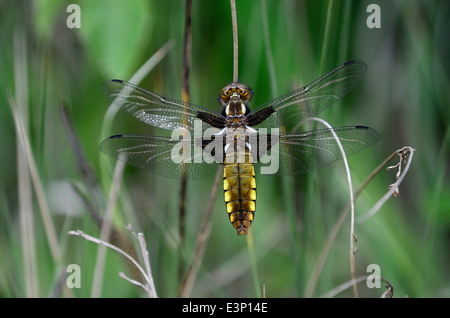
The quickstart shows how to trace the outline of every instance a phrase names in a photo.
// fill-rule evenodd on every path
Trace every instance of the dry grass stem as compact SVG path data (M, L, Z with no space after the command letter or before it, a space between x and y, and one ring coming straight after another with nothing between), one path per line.
M182 92L182 100L188 104L190 100L189 81L191 54L191 18L192 0L186 1L185 20L185 27L183 48L182 67L182 81L181 86ZM179 211L178 220L178 233L180 244L181 246L185 247L186 216L186 200L187 192L186 163L181 166L182 171L182 175L180 189ZM180 281L184 271L184 264L182 258L178 258L178 275ZM183 128L183 138L188 137L188 132ZM183 116L183 122L187 124L187 116Z
M406 175L410 167L415 149L409 146L406 146L393 153L393 158L396 154L400 157L400 161L397 165L386 168L390 170L395 167L399 167L399 170L396 176L397 181L389 186L389 191L367 212L363 215L358 218L358 224L366 221L370 218L377 213L384 204L392 195L397 196L399 192L398 188L400 184ZM401 169L401 163L406 161L405 167L403 171ZM405 157L409 157L408 158L407 162Z
M365 275L359 277L343 283L329 291L320 297L323 298L330 298L335 296L341 292L349 288L354 285L367 280L371 276L369 275ZM388 295L391 299L393 296L393 287L390 283L390 282L383 278L380 278L380 281L382 281L387 284L386 285L387 290L381 295L381 298L386 298Z
M232 19L233 39L233 82L237 82L239 81L238 68L238 27L237 22L236 7L235 0L230 0L231 10Z
M9 103L14 119L17 133L19 137L21 147L23 148L28 167L40 210L46 233L47 239L54 262L59 263L61 259L58 240L48 204L44 192L42 183L33 154L32 153L30 142L20 117L17 112L14 102L9 95Z
M37 259L35 242L36 240L32 188L30 174L27 161L27 153L22 145L22 138L29 138L26 130L29 126L29 112L28 68L26 36L24 31L19 29L14 32L13 52L14 58L14 84L15 88L14 92L16 101L15 110L22 122L24 137L20 138L19 131L17 131L16 146L17 182L18 209L20 225L20 241L22 249L24 283L25 295L28 297L37 297L39 284L37 272ZM10 100L10 108L12 104Z
M345 152L339 139L335 132L332 129L332 133L338 145L343 157L344 165L346 170L347 180L349 188L350 202L351 217L350 224L350 268L352 279L354 280L356 276L355 263L355 254L356 250L354 244L355 240L354 223L355 216L354 215L354 199L353 190L350 171L347 160ZM307 121L318 121L329 129L333 128L326 121L320 118L315 117L311 117L299 123L294 129L295 130L302 124ZM357 288L355 283L353 289L355 297L358 297L358 293Z
M143 258L145 268L148 278L150 284L148 285L152 288L151 297L153 298L157 297L152 275L151 268L147 246L145 239L145 237L142 232L136 233L134 232L130 223L127 227L127 228L137 240L139 244Z
M150 264L148 260L145 260L146 264L147 271L142 268L141 266L134 258L124 251L116 246L109 243L100 239L93 237L85 233L80 230L70 231L67 234L72 235L80 236L87 240L95 243L109 248L117 252L132 262L142 275L145 281L145 285L139 282L131 279L127 277L122 273L119 274L119 276L126 279L134 284L143 288L151 298L156 298L157 296L149 264ZM145 247L141 245L144 237L140 232L138 236L141 235L142 239L139 239L139 243L141 246L141 250L143 248L147 251ZM144 259L146 258L148 259L148 252L142 255ZM147 266L148 261L148 268Z

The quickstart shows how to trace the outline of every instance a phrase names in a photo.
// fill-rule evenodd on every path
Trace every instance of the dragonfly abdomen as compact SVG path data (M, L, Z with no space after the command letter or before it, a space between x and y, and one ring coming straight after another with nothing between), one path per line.
M224 185L224 196L226 208L230 220L239 235L246 235L249 228L253 220L256 206L256 182L254 168L251 156L249 152L245 151L243 164L235 161L234 154L228 154L225 156L223 181Z

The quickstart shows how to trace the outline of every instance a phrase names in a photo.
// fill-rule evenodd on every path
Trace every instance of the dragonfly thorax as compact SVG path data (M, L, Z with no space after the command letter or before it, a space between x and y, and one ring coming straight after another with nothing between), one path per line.
M225 115L228 117L235 117L239 118L245 116L247 107L246 107L244 103L239 100L231 100L227 105L225 108Z

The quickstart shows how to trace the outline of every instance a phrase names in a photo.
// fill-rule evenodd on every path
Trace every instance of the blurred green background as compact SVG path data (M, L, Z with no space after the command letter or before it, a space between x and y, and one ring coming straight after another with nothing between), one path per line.
M89 208L105 213L115 161L99 152L99 143L108 136L121 133L158 135L164 133L146 125L122 112L118 112L111 127L105 125L105 114L110 102L100 91L101 82L113 78L127 80L157 51L168 41L173 45L139 85L164 96L181 100L181 79L185 2L180 0L148 1L64 1L56 0L22 1L0 0L0 7L0 203L0 297L145 297L143 291L117 275L121 271L132 277L127 265L117 253L108 250L104 265L97 265L102 276L95 272L98 246L79 237L66 235L68 231L79 229L97 238L101 232L89 212ZM382 135L380 143L348 159L355 189L393 151L407 145L416 149L410 169L400 187L400 196L389 200L374 217L354 227L357 236L356 277L367 275L367 265L380 265L381 276L394 285L394 297L450 297L449 245L450 219L449 147L450 143L450 72L450 3L446 1L286 1L238 1L239 61L239 80L254 89L253 107L308 83L346 61L357 59L367 62L368 71L359 85L340 102L321 115L332 125L366 125L375 129ZM318 297L350 279L350 214L346 219L331 247L322 270L311 290L312 277L326 239L350 197L343 161L317 171L285 179L272 176L258 176L258 203L252 233L253 245L244 237L238 237L225 212L222 190L218 190L211 218L211 232L196 280L189 295L193 297L259 297L264 283L266 297ZM178 232L180 181L156 176L148 171L126 166L113 219L116 228L131 242L133 238L125 228L128 223L145 235L158 297L177 297L183 275L192 258L193 249L214 181L188 181L187 188L185 239L180 243ZM230 1L193 0L192 9L192 51L190 83L190 101L218 111L217 94L232 78L233 55ZM395 181L396 170L383 171L366 188L355 204L356 216L362 215L371 208ZM72 147L59 110L64 104L87 161L92 167L91 184L77 167L76 153ZM28 169L28 155L23 153L11 109L12 102L26 130L40 183L36 184ZM66 266L77 263L81 270L81 288L66 289ZM72 2L81 7L81 28L68 29L66 8ZM368 4L379 4L381 12L381 29L371 29L366 25ZM358 285L359 296L379 298L386 288L371 289L363 282ZM351 288L339 293L336 297L354 297ZM43 212L48 205L48 219Z

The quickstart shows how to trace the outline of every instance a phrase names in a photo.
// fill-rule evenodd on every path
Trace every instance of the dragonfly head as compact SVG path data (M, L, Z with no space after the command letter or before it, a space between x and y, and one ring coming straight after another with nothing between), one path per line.
M241 83L237 82L233 82L224 87L219 95L218 100L220 104L225 108L231 101L243 103L245 105L249 102L253 95L253 92L251 88Z

